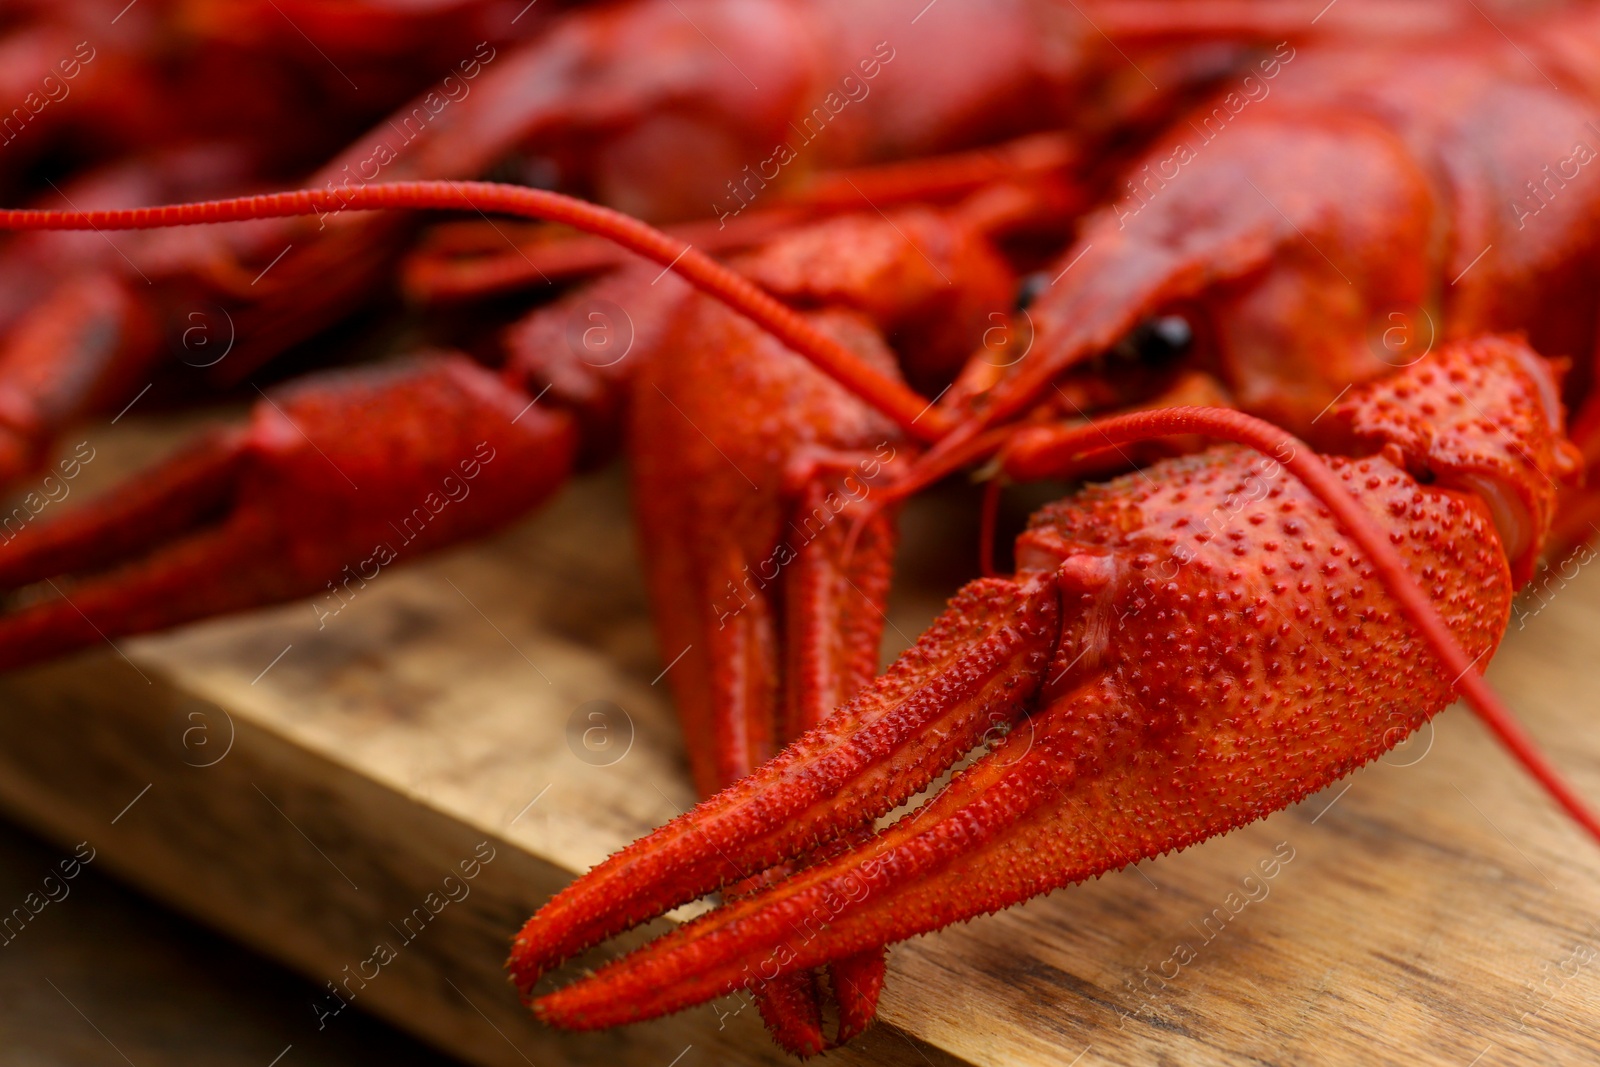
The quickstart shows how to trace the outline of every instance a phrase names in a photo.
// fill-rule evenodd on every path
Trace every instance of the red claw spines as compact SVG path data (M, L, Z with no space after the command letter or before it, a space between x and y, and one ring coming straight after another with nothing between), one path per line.
M868 685L876 675L896 538L893 514L880 510L862 523L858 538L847 522L834 521L800 552L785 583L787 645L783 737L793 739L819 725ZM827 984L838 1010L837 1032L830 1042L817 1029L816 1044L803 1046L780 1038L785 1048L805 1055L844 1043L871 1024L885 975L887 953L881 947L831 964ZM798 521L827 512L828 499L849 491L849 480L826 474L817 477L799 497ZM778 983L798 979L798 973L765 985L755 994L771 1029L773 1025L767 997ZM852 837L871 835L870 820ZM821 987L814 974L811 989Z
M1354 683L1376 694L1390 691L1365 679L1366 673L1439 675L1367 557L1322 504L1293 478L1250 453L1224 446L1087 489L1067 503L1049 506L1036 516L1025 541L1111 554L1119 563L1113 598L1101 610L1111 621L1101 657L1135 694L1149 742L1199 721L1209 708L1243 700L1237 709L1264 716L1299 714L1301 719L1280 724L1296 737L1319 737L1332 727L1321 721L1315 703L1323 690ZM1511 586L1488 505L1466 493L1420 484L1381 455L1362 459L1330 458L1327 465L1345 489L1382 526L1410 572L1430 576L1429 598L1469 657L1490 650L1503 627ZM1419 679L1400 688L1425 703L1448 692ZM1393 662L1374 669L1364 658L1382 659L1394 648ZM1310 705L1295 712L1294 692ZM1263 717L1262 733L1277 732Z
M860 696L749 776L608 860L556 896L526 924L514 943L510 968L525 995L548 969L610 936L756 872L815 849L895 808L977 744L995 717L1014 719L1030 696L1057 634L1056 597L1046 581L1018 583L989 578L968 584L917 644Z
M966 850L976 849L1039 803L1051 785L1051 775L1009 776L997 753L1009 754L1021 741L1003 743L990 757L957 774L948 787L924 809L908 814L887 831L832 860L806 869L755 897L733 902L672 932L587 978L537 1000L532 1007L545 1020L565 1027L585 1029L617 1025L674 1011L741 988L751 988L798 970L809 969L899 939L897 921L850 924L863 913L882 917L882 903L896 896L900 887L933 873ZM935 927L949 922L941 916L897 912L899 923L934 920Z
M829 966L828 977L839 1011L838 1031L830 1047L841 1046L864 1031L873 1022L886 975L887 946L880 944L834 962Z
M817 977L813 971L796 971L761 985L756 1000L763 1022L775 1041L792 1054L805 1059L820 1053L829 1046L824 1034Z

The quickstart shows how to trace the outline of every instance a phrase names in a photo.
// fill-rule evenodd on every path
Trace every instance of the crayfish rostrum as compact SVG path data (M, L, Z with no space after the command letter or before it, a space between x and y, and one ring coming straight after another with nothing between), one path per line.
M688 649L671 676L703 804L587 873L540 909L513 941L510 972L540 1018L568 1028L612 1027L749 989L780 1044L803 1055L846 1041L872 1021L889 944L1202 841L1287 807L1380 755L1460 695L1569 814L1600 839L1600 824L1480 679L1507 626L1513 597L1550 547L1579 539L1597 505L1582 483L1600 448L1595 332L1600 256L1600 181L1586 182L1600 20L1581 6L1487 27L1451 5L1349 0L1346 23L1289 0L1194 4L1100 0L1103 31L1049 2L952 9L930 43L891 45L892 12L826 3L706 3L686 5L763 57L766 91L743 97L737 64L683 30L655 82L623 62L673 17L658 3L621 4L558 15L487 80L488 130L461 104L400 167L375 179L165 207L0 213L5 228L124 230L277 219L273 237L328 242L267 299L218 283L251 256L238 241L175 247L169 290L201 288L263 324L246 361L258 366L376 284L407 231L367 213L435 208L543 221L510 239L520 267L459 221L412 253L405 285L417 299L511 293L556 275L571 287L504 327L492 362L441 352L304 378L143 478L70 516L22 531L0 562L7 588L54 580L71 592L0 616L0 663L15 666L111 637L320 592L368 549L417 484L435 484L478 445L495 450L473 492L409 550L422 551L481 534L529 510L625 441L661 647ZM1090 483L1037 512L1016 542L1014 574L978 577L881 677L877 661L900 503L923 486L971 468L991 487L1048 479ZM125 328L110 349L20 315L0 359L13 464L25 467L64 419L118 402L159 350L157 297L138 298L96 257L97 292L64 286L56 311L93 304ZM739 202L693 219L709 165L738 161L811 111L806 94L837 65L857 86L820 110L836 135L790 174L727 183ZM618 933L717 891L716 909L560 990L536 992L547 972ZM594 360L569 342L575 313L625 308L634 333L623 356ZM517 155L542 157L565 188L610 202L469 178ZM272 325L300 297L313 305L304 321ZM980 22L970 56L949 51Z

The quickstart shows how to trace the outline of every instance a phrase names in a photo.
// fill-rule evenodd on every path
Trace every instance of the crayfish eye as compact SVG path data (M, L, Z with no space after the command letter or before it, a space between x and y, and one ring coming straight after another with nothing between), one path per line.
M1052 282L1048 272L1036 272L1027 275L1021 279L1014 301L1014 310L1018 312L1026 311Z
M1118 354L1147 365L1159 365L1181 357L1189 352L1194 342L1194 330L1189 320L1184 315L1168 314L1149 318L1140 323L1118 346Z

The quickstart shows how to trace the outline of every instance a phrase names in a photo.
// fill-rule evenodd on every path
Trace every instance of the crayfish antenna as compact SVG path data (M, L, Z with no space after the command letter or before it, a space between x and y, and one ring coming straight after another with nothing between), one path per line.
M727 254L760 245L800 225L830 215L860 211L867 202L883 210L903 204L947 201L999 182L1057 180L1063 211L1079 208L1085 195L1069 178L1082 168L1083 149L1071 135L1051 131L981 149L810 174L795 187L777 192L770 207L748 209L737 216L664 225L662 231L711 254ZM554 238L545 227L532 227L527 234L511 233L508 249L506 229L478 222L437 226L401 265L401 287L409 297L421 302L474 298L561 281L624 266L630 257L613 243L587 235Z
M15 209L0 211L0 229L23 230L142 229L353 211L434 209L475 211L554 221L605 237L680 274L686 281L754 322L892 420L916 440L935 440L947 429L947 419L913 391L866 364L846 347L818 331L797 313L702 252L626 214L554 192L492 182L414 181L370 184L356 188L298 191L147 208L74 211Z

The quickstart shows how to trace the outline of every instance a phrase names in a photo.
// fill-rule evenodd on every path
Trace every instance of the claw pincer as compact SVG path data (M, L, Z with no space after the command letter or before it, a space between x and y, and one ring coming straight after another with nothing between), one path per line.
M336 605L390 564L494 529L520 516L565 482L576 456L576 433L570 416L533 408L522 394L462 355L423 357L379 368L323 374L259 401L248 424L210 433L134 482L48 523L27 526L0 547L0 591L49 582L57 595L0 616L0 670L123 635L148 632L230 611L320 594Z

